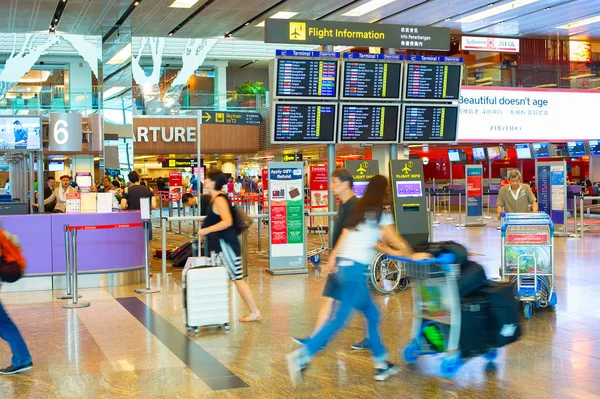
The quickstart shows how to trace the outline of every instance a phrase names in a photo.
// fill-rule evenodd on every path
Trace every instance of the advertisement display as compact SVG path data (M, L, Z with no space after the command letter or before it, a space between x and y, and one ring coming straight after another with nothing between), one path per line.
M465 165L465 172L467 181L466 192L466 204L467 210L466 221L466 225L481 225L483 222L483 169L482 165Z
M94 183L93 180L91 172L77 172L75 176L75 181L79 188L82 193L89 193L91 190Z
M41 150L41 145L40 133L41 131L41 118L38 116L10 116L4 115L0 117L0 150L11 150L15 149L26 150Z
M519 52L520 43L518 38L507 38L485 37L462 36L461 41L461 49L467 51L478 51L501 52Z
M593 90L559 90L537 89L468 87L464 86L459 100L460 110L460 121L457 140L461 142L498 142L498 136L504 142L540 141L547 142L564 142L568 141L598 139L598 131L596 126L590 122L590 115L597 113L597 105L600 100L600 92Z
M349 160L344 162L344 167L351 172L354 180L353 187L354 192L357 198L361 198L363 196L370 179L379 173L379 165L377 160L364 161L354 160Z
M553 162L537 162L536 185L538 188L538 203L539 211L547 214L551 216L552 220L555 225L563 225L563 230L566 234L566 223L567 219L566 214L566 163L564 160Z
M287 274L306 273L306 247L305 240L303 196L304 189L303 172L303 163L299 162L290 163L272 162L268 164L269 176L268 196L269 204L269 245L270 265L268 271L273 274Z
M329 200L328 193L328 175L327 166L310 166L310 198L311 212L327 212ZM322 226L327 225L328 217L316 217L312 219L312 226L320 225Z
M183 178L182 173L175 172L169 174L169 194L171 201L175 202L179 201L182 191L183 182Z

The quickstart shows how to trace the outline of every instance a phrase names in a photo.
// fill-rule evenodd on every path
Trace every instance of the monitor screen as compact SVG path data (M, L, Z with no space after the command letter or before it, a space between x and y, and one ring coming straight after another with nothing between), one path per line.
M449 160L452 162L460 162L461 160L461 151L458 149L449 149L448 152Z
M422 182L419 180L412 181L396 181L396 193L398 198L415 197L422 197Z
M533 143L532 145L534 153L535 158L547 158L551 157L550 151L550 147L549 143Z
M403 105L403 117L402 142L413 143L451 143L456 141L458 118L458 106L454 105L424 105Z
M398 123L400 110L398 105L358 104L342 104L341 113L341 123L339 143L397 143L398 139Z
M473 160L476 161L483 161L487 159L486 149L482 147L473 147L472 150Z
M400 91L402 64L391 62L374 62L354 60L344 61L344 68L342 98L351 99L367 98L368 99L400 99Z
M531 159L533 158L532 153L532 149L530 145L531 144L516 144L516 148L517 158L520 159Z
M338 60L298 59L277 59L276 89L275 98L337 98L338 64Z
M589 143L590 150L590 154L596 156L600 155L600 140L591 140L587 143Z
M4 115L0 117L0 150L41 150L41 141L40 137L41 129L41 118L38 116L22 116L18 115L12 116Z
M59 171L63 171L65 169L64 166L64 162L49 162L48 165L48 171L53 172Z
M335 135L336 115L337 105L333 104L287 103L276 103L274 106L273 131L273 143L333 143L335 140Z
M358 182L354 182L352 187L355 195L358 199L363 197L367 187L369 183L368 181L362 181Z
M462 65L453 65L422 63L407 63L406 69L406 81L404 84L404 100L436 100L441 101L458 100L460 96L461 78Z
M568 152L570 157L582 157L587 155L587 153L584 141L577 141L573 142L568 142Z
M495 147L488 147L487 150L488 156L490 160L497 160L502 158L502 151L501 147L497 146Z

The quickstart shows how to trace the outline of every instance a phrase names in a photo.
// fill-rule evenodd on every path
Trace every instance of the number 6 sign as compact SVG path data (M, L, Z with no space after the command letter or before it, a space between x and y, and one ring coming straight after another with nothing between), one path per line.
M68 123L64 120L60 119L54 125L54 141L59 145L63 145L67 143L69 139L69 133L67 129L69 127Z
M82 150L82 118L81 114L75 113L51 113L49 123L49 151L72 151L74 152Z

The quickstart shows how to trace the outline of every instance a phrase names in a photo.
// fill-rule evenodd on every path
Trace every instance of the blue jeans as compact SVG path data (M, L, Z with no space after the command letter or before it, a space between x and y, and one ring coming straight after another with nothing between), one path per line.
M366 282L367 265L360 264L348 259L339 258L335 260L338 265L350 263L350 265L338 267L337 277L340 284L339 302L335 314L323 327L320 331L306 342L305 348L308 361L314 357L320 350L326 346L330 339L342 329L354 309L362 313L366 317L371 350L376 363L383 363L389 359L389 355L382 343L379 331L380 314L370 295Z
M12 365L18 367L27 365L32 362L32 359L26 344L21 335L18 329L8 315L0 302L0 338L6 341L9 345L13 354L12 361Z

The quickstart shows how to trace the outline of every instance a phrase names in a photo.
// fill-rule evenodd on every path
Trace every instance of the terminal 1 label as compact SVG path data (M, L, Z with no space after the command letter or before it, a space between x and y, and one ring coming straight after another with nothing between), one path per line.
M213 111L203 111L202 116L202 124L207 124L250 125L262 125L262 115L255 112L235 112Z

